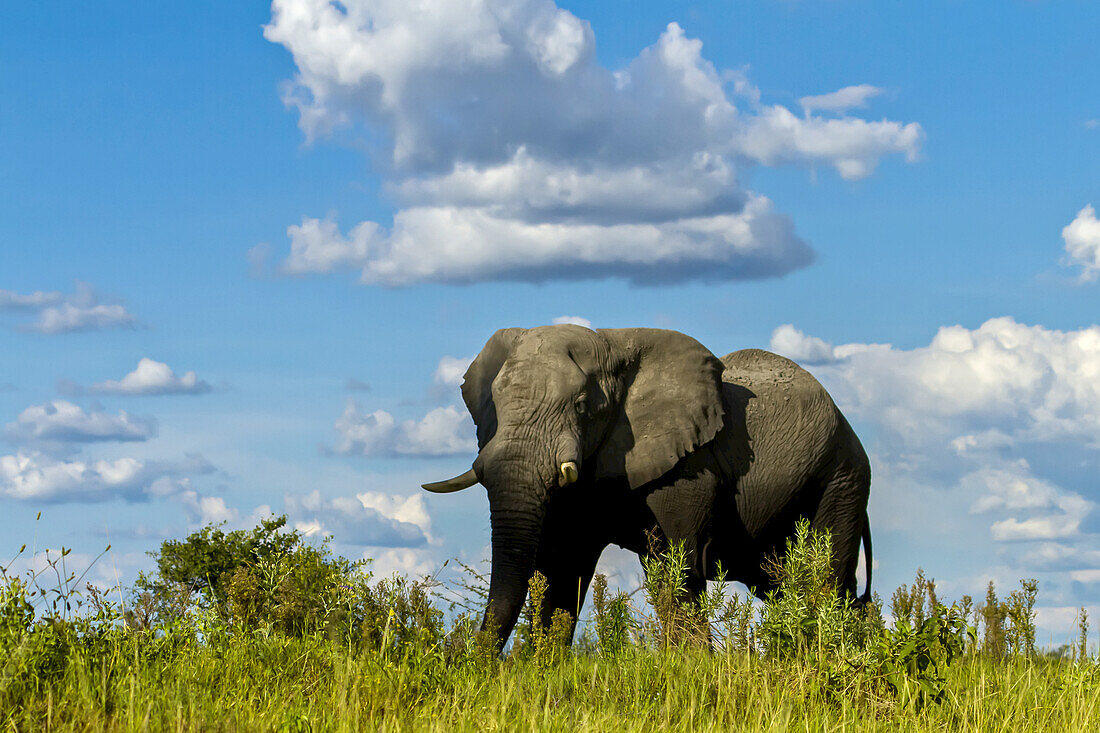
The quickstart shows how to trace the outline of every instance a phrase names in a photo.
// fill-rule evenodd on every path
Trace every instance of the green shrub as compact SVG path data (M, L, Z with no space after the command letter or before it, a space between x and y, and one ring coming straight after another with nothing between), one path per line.
M867 623L868 615L853 607L833 584L831 539L828 533L813 532L807 520L800 520L796 527L795 536L787 541L784 556L768 563L767 569L777 587L768 597L760 621L758 632L767 655L776 658L807 654L816 659L856 652L866 646L870 629Z
M159 552L149 553L156 561L156 571L151 575L143 572L139 574L127 614L127 623L137 628L148 628L180 618L197 607L212 607L225 618L227 611L226 586L239 569L277 561L300 545L301 537L297 531L281 532L288 518L284 515L263 520L254 529L225 532L222 528L225 523L208 525L181 540L169 540L162 542Z
M692 599L687 586L689 568L687 553L683 543L675 543L662 552L652 550L641 560L645 574L644 589L651 613L640 625L643 638L660 649L668 649L684 645L707 646L710 641L709 620L705 611L698 602Z
M573 628L573 617L562 609L555 609L548 626L543 624L547 600L548 582L544 575L536 571L528 582L528 599L524 609L524 620L518 630L517 644L513 651L514 656L531 659L542 665L552 664L563 659L571 639Z
M629 596L621 591L610 598L608 597L607 580L603 574L596 574L593 583L593 600L594 622L599 652L606 657L614 657L622 653L631 642L630 632L636 625L629 604Z
M962 654L968 642L972 643L977 631L966 624L966 617L957 606L946 607L937 603L919 625L912 624L908 617L896 618L894 629L885 629L878 639L875 675L885 683L901 705L912 705L918 709L929 703L943 702L946 686L946 668Z

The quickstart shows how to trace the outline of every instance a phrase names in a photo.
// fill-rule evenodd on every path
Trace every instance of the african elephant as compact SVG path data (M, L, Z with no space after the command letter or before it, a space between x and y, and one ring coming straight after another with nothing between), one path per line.
M489 604L482 626L494 623L503 645L516 623L534 570L548 578L546 621L557 608L577 617L602 550L611 542L642 555L661 543L683 542L689 562L689 592L699 593L721 564L728 579L744 582L762 596L773 587L760 565L771 553L781 555L799 517L807 517L815 529L831 531L834 552L833 569L838 587L854 598L859 545L862 538L867 560L867 598L870 592L871 547L867 513L870 479L869 461L855 433L822 386L794 362L763 350L746 349L719 359L694 339L676 331L641 328L591 330L577 325L502 329L492 336L465 374L462 395L476 425L479 454L466 474L423 487L438 494L461 490L479 482L488 489L492 550Z

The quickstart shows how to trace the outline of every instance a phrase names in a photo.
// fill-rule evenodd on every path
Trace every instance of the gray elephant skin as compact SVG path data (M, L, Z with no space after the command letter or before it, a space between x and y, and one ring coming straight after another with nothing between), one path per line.
M697 595L722 567L728 580L741 581L762 597L774 586L760 566L771 555L781 556L799 518L832 535L834 582L854 599L860 539L866 552L867 588L860 602L870 594L871 547L867 510L870 482L869 461L855 433L823 387L807 372L787 358L752 348L717 358L697 341L677 331L639 328L591 330L574 324L502 329L492 336L465 374L462 395L476 425L479 452L470 472L423 488L443 494L481 483L487 490L490 508L492 561L488 606L482 625L494 625L502 645L514 627L525 600L528 581L536 569L548 579L544 624L558 608L577 618L601 552L612 543L642 555L682 541L689 561L688 591Z

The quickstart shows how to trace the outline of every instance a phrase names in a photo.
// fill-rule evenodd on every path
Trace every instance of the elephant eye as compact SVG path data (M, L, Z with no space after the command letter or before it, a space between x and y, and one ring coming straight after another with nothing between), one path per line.
M574 406L576 413L584 415L587 409L586 396L584 395L579 395L574 402Z

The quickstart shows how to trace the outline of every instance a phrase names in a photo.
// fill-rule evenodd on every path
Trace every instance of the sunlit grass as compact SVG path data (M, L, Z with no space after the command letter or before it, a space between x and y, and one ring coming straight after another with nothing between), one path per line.
M144 583L166 597L145 599L146 613L128 612L92 592L76 610L75 576L54 572L59 588L41 588L50 568L27 581L4 576L0 592L0 729L20 731L64 730L414 730L418 731L889 730L1075 731L1100 729L1100 664L1082 653L1057 657L1034 653L1027 583L1010 600L1005 614L987 607L998 602L991 589L975 618L1003 620L1009 626L976 635L956 606L944 606L926 579L895 595L894 616L907 618L889 629L877 614L852 610L821 582L807 583L828 559L827 539L803 533L776 569L798 591L749 616L743 602L712 593L696 606L684 606L676 585L681 560L672 549L659 565L650 564L649 616L599 586L595 617L572 648L564 648L553 630L543 632L521 623L520 643L501 659L466 616L445 625L432 588L402 580L374 581L358 567L329 556L325 547L300 549L295 538L275 537L272 525L259 534L221 535L211 532L168 547L210 549L199 540L279 549L256 558L243 551L237 564L223 562L223 578L207 578L208 594L182 594L161 575ZM539 579L526 618L538 618Z

